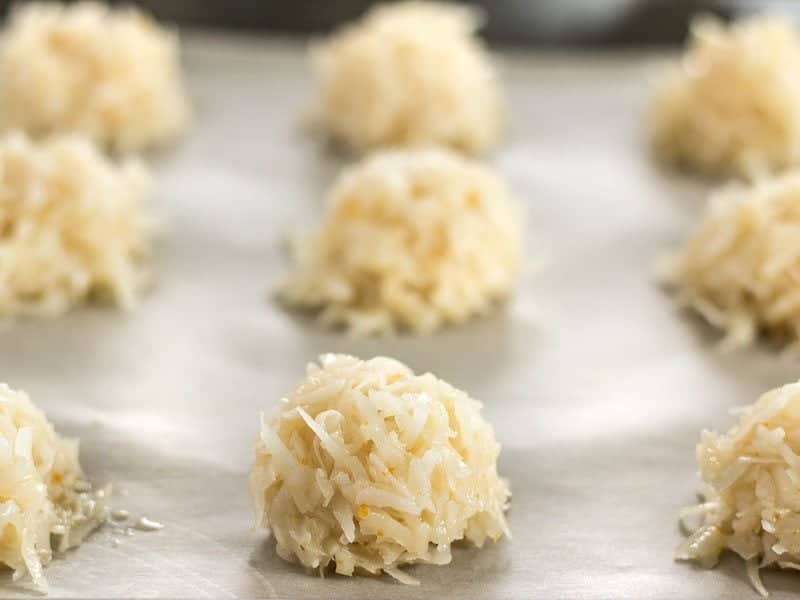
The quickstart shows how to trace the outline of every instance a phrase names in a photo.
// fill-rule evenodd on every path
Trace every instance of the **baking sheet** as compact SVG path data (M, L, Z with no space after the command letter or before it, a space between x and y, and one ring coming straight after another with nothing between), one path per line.
M465 598L755 598L740 560L729 559L712 572L673 562L672 554L680 539L675 513L696 498L693 450L701 427L727 428L733 421L728 411L797 376L797 368L764 347L724 357L714 352L714 335L694 319L680 314L651 280L653 260L683 237L699 211L707 185L661 172L647 161L640 133L647 72L660 57L644 54L508 54L500 57L509 98L509 141L493 160L525 204L528 215L528 255L546 264L525 274L514 300L493 316L426 338L356 340L320 330L312 321L287 314L269 299L269 290L285 266L280 242L285 230L310 225L320 214L322 194L343 162L297 130L297 115L313 96L302 45L291 41L193 34L186 37L186 63L198 122L180 147L154 158L159 177L156 204L170 226L159 249L160 285L134 314L90 307L53 322L25 321L0 335L0 379L27 390L63 433L82 438L82 460L92 479L114 483L114 505L165 523L163 531L115 537L107 528L46 568L53 598ZM482 549L457 548L452 566L410 568L423 583L419 588L404 587L388 579L329 577L323 581L279 560L266 533L254 531L246 481L260 411L269 409L300 380L306 362L325 351L395 356L418 370L430 370L481 399L503 445L499 470L512 481L513 503L508 519L515 538ZM777 599L800 589L799 575L768 573L764 581ZM31 592L0 580L1 597L24 597Z

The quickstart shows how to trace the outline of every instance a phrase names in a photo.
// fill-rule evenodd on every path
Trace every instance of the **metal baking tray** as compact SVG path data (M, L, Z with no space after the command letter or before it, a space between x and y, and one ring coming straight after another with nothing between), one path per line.
M508 97L509 139L491 161L508 179L527 211L527 256L545 267L526 270L514 299L488 317L432 336L361 340L322 330L311 320L289 314L271 300L270 290L286 265L280 242L287 230L311 226L321 215L324 192L345 162L299 131L298 115L314 96L303 45L279 38L195 33L184 37L188 82L196 109L196 124L179 147L151 158L159 180L154 204L168 225L158 251L159 284L134 313L89 306L56 321L22 321L0 335L0 379L28 391L62 433L82 438L82 461L92 480L114 484L113 505L165 523L164 530L121 537L106 527L46 568L53 598L485 598L490 599L755 598L740 560L730 557L711 572L672 561L681 537L676 521L678 509L695 501L694 446L703 427L726 428L735 421L728 410L754 400L762 391L797 378L798 368L765 347L720 356L713 331L679 310L653 282L653 261L684 238L699 214L709 185L657 169L649 160L642 130L648 72L663 56L646 53L505 53L498 56ZM246 482L261 410L270 410L302 377L304 365L322 352L394 356L421 371L429 370L480 398L503 446L499 470L512 481L513 501L508 519L514 536L480 550L459 546L449 567L410 567L423 585L407 588L387 578L314 577L278 558L266 531L255 531ZM800 575L770 572L763 579L776 600L800 591ZM32 593L0 579L0 597L29 597Z

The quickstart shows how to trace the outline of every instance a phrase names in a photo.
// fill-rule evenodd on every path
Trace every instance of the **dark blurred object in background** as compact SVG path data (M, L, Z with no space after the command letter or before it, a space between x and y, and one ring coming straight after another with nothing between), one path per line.
M714 0L473 0L472 4L481 6L489 17L484 33L492 41L505 43L551 45L571 44L592 45L655 43L660 44L680 41L684 37L689 15L698 10L712 10L719 13L719 3ZM294 0L289 2L256 0L199 1L195 0L142 0L142 4L164 18L184 23L270 29L278 31L307 32L327 31L342 23L360 16L375 1L365 0Z
M684 40L691 15L700 12L714 13L726 18L770 7L791 14L800 11L800 2L793 0L476 0L459 0L483 7L489 18L484 33L491 41L519 45L635 46L676 44ZM159 18L182 25L197 25L206 27L248 29L290 33L306 33L327 31L362 14L374 1L360 0L133 0L137 4L145 6ZM7 8L9 1L0 0L0 7Z
M524 45L602 45L663 44L679 42L684 38L689 16L697 10L722 12L717 0L475 0L470 3L483 7L488 17L487 26L483 32L491 41ZM376 2L368 0L294 0L289 2L256 0L201 1L195 0L143 0L142 4L166 19L206 25L226 24L230 26L308 33L329 30L360 15Z

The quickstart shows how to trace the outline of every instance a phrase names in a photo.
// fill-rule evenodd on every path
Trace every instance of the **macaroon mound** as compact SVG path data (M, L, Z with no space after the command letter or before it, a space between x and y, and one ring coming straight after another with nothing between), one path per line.
M26 3L12 11L9 24L0 44L0 129L20 129L35 137L72 132L88 135L101 145L120 151L139 150L171 141L184 130L188 119L188 104L181 84L177 36L160 27L148 16L134 8L112 9L100 3L86 1L68 5L48 2Z
M681 253L676 257L667 278L669 283L676 287L679 303L695 308L708 322L728 333L723 346L730 348L747 345L762 331L777 344L787 346L788 350L800 349L800 289L797 282L800 269L800 174L795 173L748 186L735 185L722 190L711 197L707 213Z
M703 522L678 550L677 559L698 561L708 567L715 566L722 551L731 550L747 561L749 574L754 585L763 595L767 595L758 575L760 568L770 566L797 569L800 563L800 491L796 483L800 478L800 383L793 383L768 392L745 410L738 424L723 435L704 430L696 452L698 465L703 484L703 504L683 512L684 519L700 513Z
M653 101L651 116L652 137L657 153L667 160L709 173L750 175L779 170L800 163L800 37L791 21L776 17L760 17L728 25L707 17L694 20L688 49L682 63L665 74Z
M5 384L0 383L0 563L14 569L14 579L28 575L39 590L46 591L47 582L43 574L43 566L51 560L54 551L62 552L81 543L85 537L107 519L106 490L91 491L91 487L84 479L78 459L78 441L59 437L43 413L34 406L25 393L12 390Z
M475 33L482 23L481 13L469 7L436 2L404 2L374 7L358 22L348 26L312 49L312 60L319 84L320 94L318 113L319 124L337 141L357 151L376 147L399 146L444 145L469 153L481 153L495 145L500 135L502 117L497 82L486 48Z
M119 166L111 162L84 138L66 136L36 144L20 133L0 139L0 169L3 185L0 191L0 317L31 316L56 317L85 300L99 298L129 309L135 305L149 279L150 234L153 225L145 213L144 202L149 189L149 175L140 163L130 160Z
M320 310L323 323L344 326L356 334L387 333L399 328L426 334L446 324L458 324L489 309L494 302L507 296L515 284L520 260L522 232L521 214L501 179L480 164L442 150L416 150L380 152L344 172L332 188L324 221L315 234L295 241L292 253L295 266L278 294L289 305Z
M463 538L480 547L489 538L496 541L504 533L509 534L504 515L510 495L507 482L498 476L496 465L499 449L492 427L481 417L481 404L433 375L416 375L402 363L385 357L364 361L345 355L325 355L307 368L307 377L280 406L270 421L263 418L250 483L258 524L272 529L281 558L321 572L333 562L338 574L385 572L406 583L417 582L399 569L401 565L420 562L441 565L451 562L450 545Z

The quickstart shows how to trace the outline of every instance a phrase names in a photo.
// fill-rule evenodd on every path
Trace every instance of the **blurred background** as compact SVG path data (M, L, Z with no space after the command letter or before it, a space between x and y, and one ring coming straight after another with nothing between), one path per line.
M670 45L681 42L685 36L690 15L702 10L730 18L758 10L775 9L785 14L800 13L800 1L792 0L475 0L460 0L484 7L489 18L484 34L493 42L501 44L559 46L565 45L592 46ZM363 0L141 0L132 2L146 7L159 18L179 24L219 28L253 29L275 32L304 34L327 30L359 15L374 2ZM0 7L5 11L12 2L0 0Z

